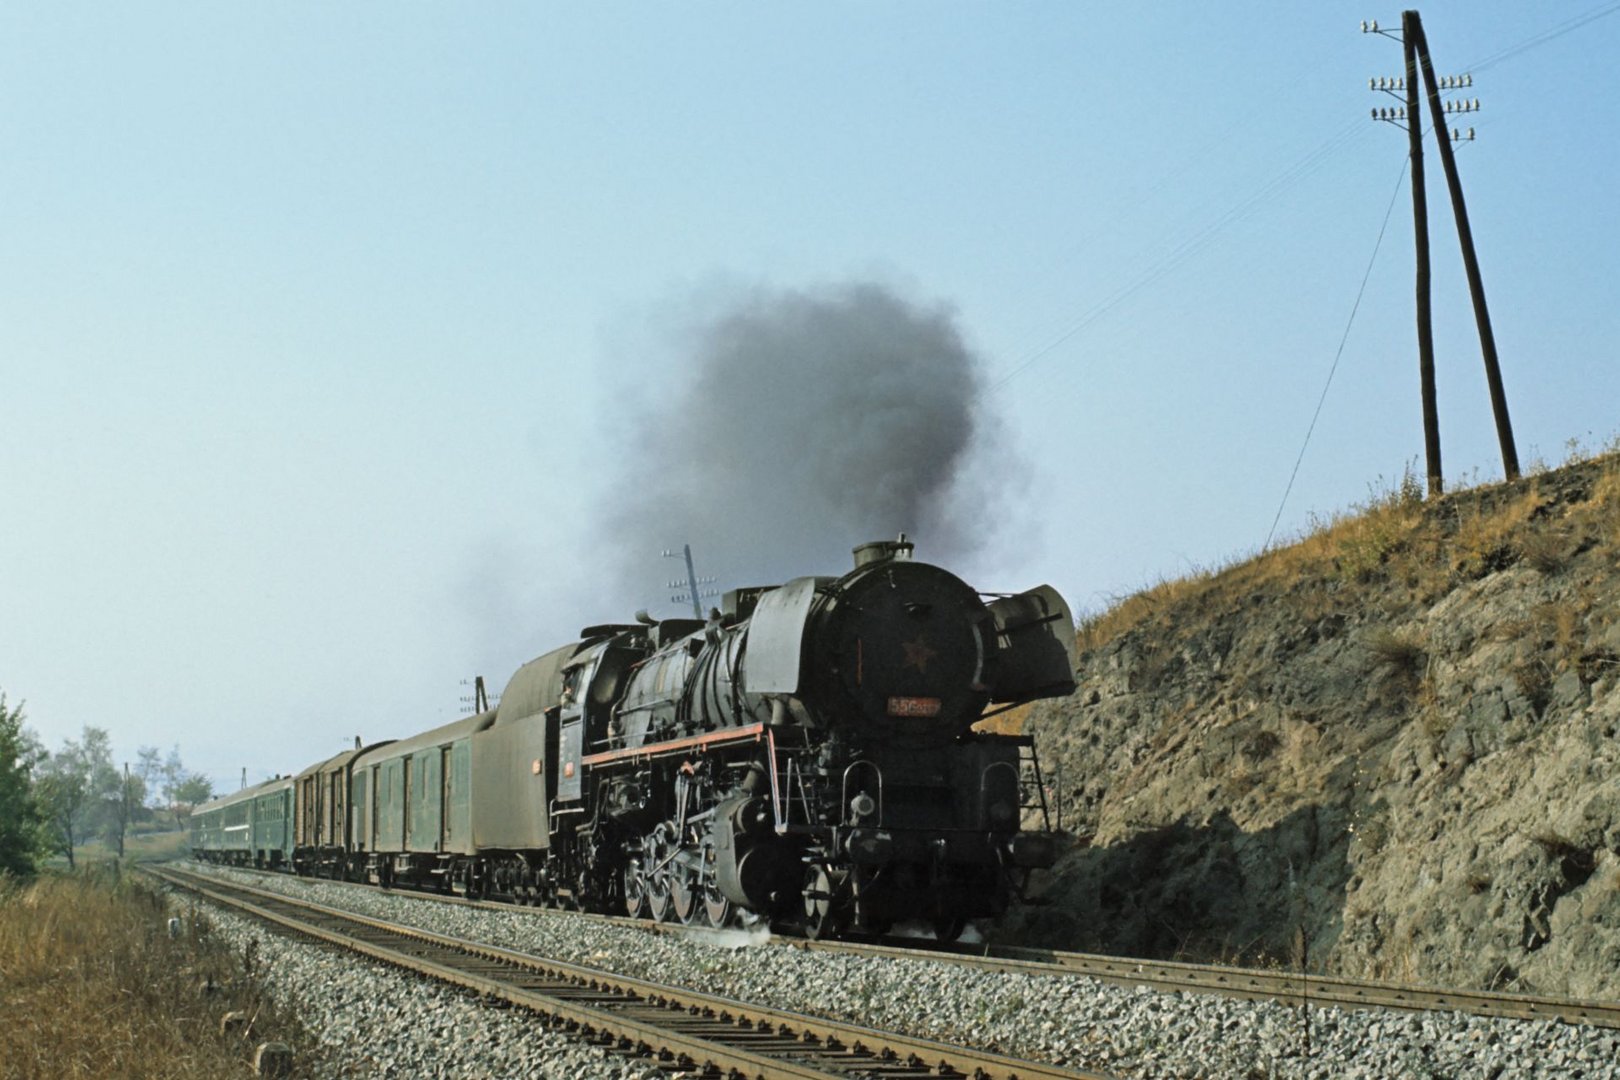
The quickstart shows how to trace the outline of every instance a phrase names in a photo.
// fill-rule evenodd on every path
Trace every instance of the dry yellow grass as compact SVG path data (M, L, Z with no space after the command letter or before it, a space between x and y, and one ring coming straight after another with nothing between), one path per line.
M1591 536L1604 545L1620 541L1620 454L1611 450L1581 465L1597 472L1587 497L1555 507L1559 472L1456 491L1438 500L1425 500L1420 483L1409 473L1344 513L1319 521L1293 542L1176 580L1161 580L1083 621L1078 630L1079 651L1095 650L1131 631L1145 631L1152 647L1162 647L1185 626L1258 596L1287 597L1300 613L1346 609L1371 600L1385 583L1395 583L1429 603L1459 584L1521 561L1545 573L1559 573L1577 547L1572 537ZM1565 625L1558 636L1566 639L1571 630Z
M1477 504L1461 515L1449 545L1448 555L1451 568L1461 578L1475 578L1512 562L1516 555L1514 538L1522 533L1544 503L1537 491L1537 484L1533 479L1527 491L1494 507Z
M236 959L200 922L186 918L182 934L171 940L166 926L170 913L162 896L149 885L111 868L69 875L48 875L26 886L0 879L0 1079L11 1080L208 1080L249 1075L250 1044L218 1031L225 1011L241 1010L254 1017L255 1042L289 1034L289 1026L241 975Z
M982 719L973 726L975 731L997 734L1018 735L1023 734L1028 716L1033 708L1032 704L1026 703Z

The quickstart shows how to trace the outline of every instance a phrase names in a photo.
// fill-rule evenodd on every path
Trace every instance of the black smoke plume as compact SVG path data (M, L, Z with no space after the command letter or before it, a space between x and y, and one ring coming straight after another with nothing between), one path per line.
M854 545L907 532L918 542L918 557L947 565L982 546L992 517L970 476L982 474L990 458L1004 475L1011 464L989 437L981 405L982 378L948 308L912 305L881 285L863 284L822 290L754 292L699 327L677 365L664 405L646 410L633 429L634 452L613 485L603 523L616 563L620 598L672 614L663 580L686 576L680 559L656 563L660 551L692 544L699 574L717 576L717 588L773 583L804 574L845 572Z

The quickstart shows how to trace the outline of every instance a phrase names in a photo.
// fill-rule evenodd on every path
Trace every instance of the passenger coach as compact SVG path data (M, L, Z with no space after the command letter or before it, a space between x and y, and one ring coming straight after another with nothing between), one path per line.
M276 778L200 805L192 813L190 823L192 849L198 858L210 862L266 868L281 868L291 863L293 848L293 818L294 782L292 778Z

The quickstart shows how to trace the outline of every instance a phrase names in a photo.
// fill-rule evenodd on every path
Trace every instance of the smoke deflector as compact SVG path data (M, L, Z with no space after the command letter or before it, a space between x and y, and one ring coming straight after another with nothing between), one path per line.
M1031 590L992 601L988 606L994 621L999 650L991 684L991 701L999 703L1070 694L1076 687L1071 659L1075 636L1071 611L1059 593L1050 586L1043 585Z

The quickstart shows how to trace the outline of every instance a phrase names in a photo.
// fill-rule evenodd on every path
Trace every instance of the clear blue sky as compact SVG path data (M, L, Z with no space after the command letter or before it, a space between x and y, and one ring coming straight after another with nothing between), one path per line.
M7 4L0 29L0 685L52 747L90 723L110 728L119 753L172 744L220 785L304 767L352 738L402 735L455 717L460 679L480 671L494 682L587 623L628 617L600 596L600 476L620 475L640 416L625 403L679 392L683 334L732 295L874 283L951 317L990 386L983 400L1025 465L962 571L983 589L1055 583L1083 610L1156 580L1257 549L1269 531L1393 195L1396 207L1281 525L1285 535L1356 501L1421 457L1403 132L1368 120L1367 76L1399 72L1399 44L1358 31L1361 18L1398 26L1400 10L1340 4L914 4ZM1602 441L1619 428L1616 166L1620 23L1614 4L1488 2L1422 9L1440 71L1475 70L1478 140L1459 154L1522 458L1562 459L1568 438ZM1501 475L1471 313L1436 158L1429 156L1442 431L1449 477ZM669 612L659 549L683 541L647 523L645 580L614 585Z

